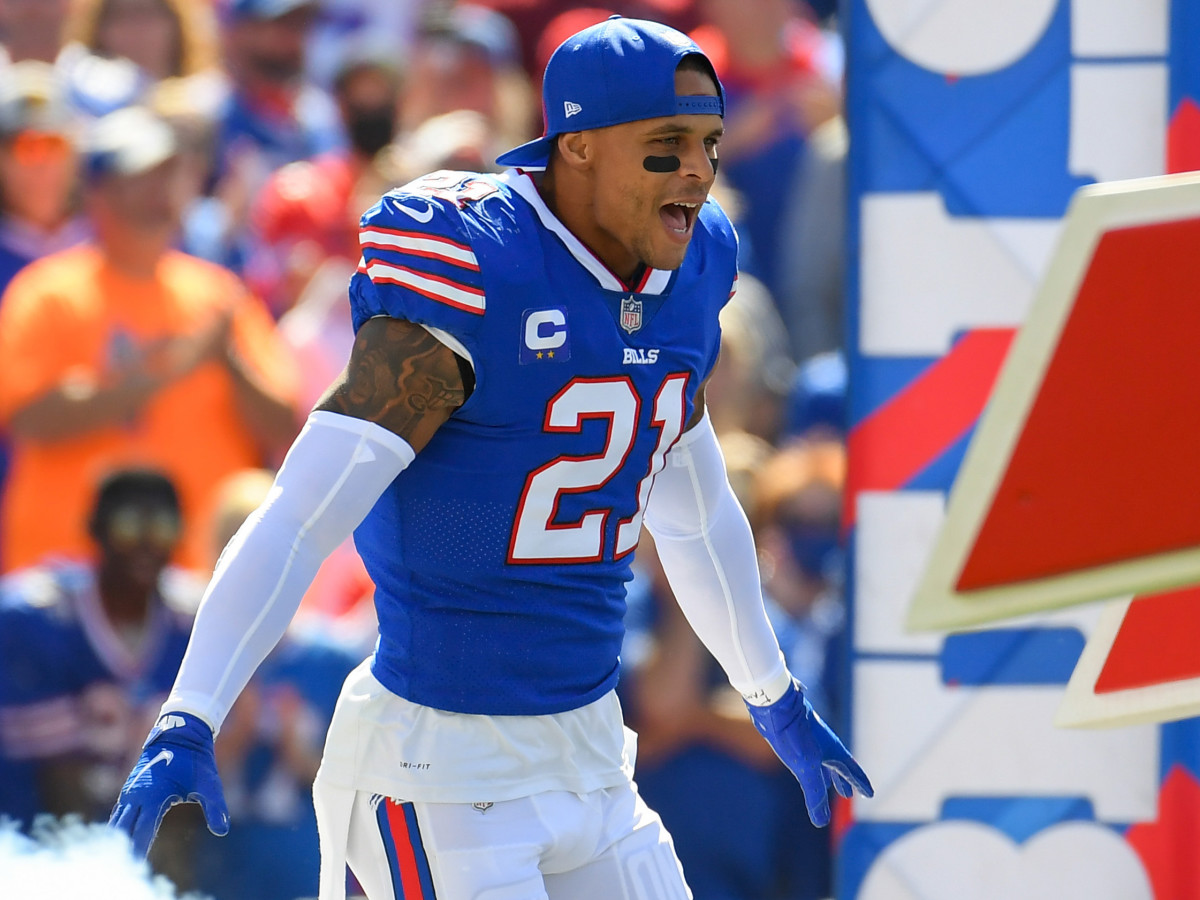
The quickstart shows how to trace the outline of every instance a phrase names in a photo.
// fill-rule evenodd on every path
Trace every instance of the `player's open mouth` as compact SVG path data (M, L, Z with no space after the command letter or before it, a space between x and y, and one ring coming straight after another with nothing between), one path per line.
M674 202L666 204L660 208L660 216L668 232L673 235L682 238L689 236L695 220L698 215L701 203L697 202Z

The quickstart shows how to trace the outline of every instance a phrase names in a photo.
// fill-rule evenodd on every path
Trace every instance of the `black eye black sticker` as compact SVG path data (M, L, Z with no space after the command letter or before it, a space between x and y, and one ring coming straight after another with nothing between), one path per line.
M643 165L646 170L655 173L669 173L679 170L682 161L676 155L658 156L649 155L644 158ZM717 172L719 160L714 157L710 157L714 174Z
M647 171L655 173L670 173L678 170L681 166L681 161L678 156L674 155L660 156L649 155L644 158L643 165Z

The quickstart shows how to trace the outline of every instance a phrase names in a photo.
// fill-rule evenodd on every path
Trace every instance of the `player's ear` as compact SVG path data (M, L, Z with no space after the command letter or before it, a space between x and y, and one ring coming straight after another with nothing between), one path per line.
M568 166L575 169L584 169L591 166L595 151L594 143L588 139L588 132L580 132L563 133L558 136L557 143L559 153Z

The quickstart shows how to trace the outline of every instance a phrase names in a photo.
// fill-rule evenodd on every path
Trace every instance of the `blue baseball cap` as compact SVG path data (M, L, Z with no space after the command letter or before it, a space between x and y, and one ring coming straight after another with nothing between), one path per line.
M601 128L638 120L685 114L724 114L724 91L712 65L699 46L686 35L670 27L650 21L613 16L603 22L583 30L568 38L555 50L546 67L542 90L545 126L543 136L505 152L497 158L497 164L536 169L546 166L558 134ZM696 54L707 63L718 90L718 96L678 96L675 92L675 72L682 59Z

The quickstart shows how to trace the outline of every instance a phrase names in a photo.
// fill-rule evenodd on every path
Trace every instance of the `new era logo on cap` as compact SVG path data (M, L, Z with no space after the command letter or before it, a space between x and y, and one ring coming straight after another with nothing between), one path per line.
M569 118L581 112L582 110L582 106L576 103L569 101L564 101L565 116Z

